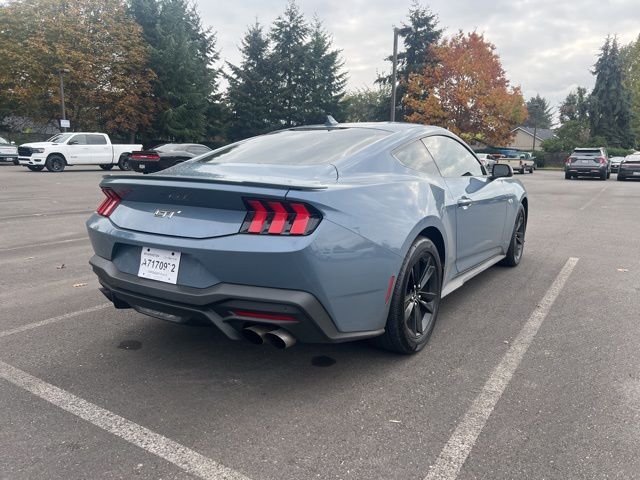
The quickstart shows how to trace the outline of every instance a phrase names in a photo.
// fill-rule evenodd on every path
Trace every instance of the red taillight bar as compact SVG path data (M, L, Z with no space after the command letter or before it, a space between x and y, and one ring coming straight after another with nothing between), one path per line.
M239 233L271 235L307 235L313 232L323 218L320 212L308 205L301 203L276 200L250 199L244 199L248 211Z
M138 161L142 161L147 160L156 161L160 159L160 156L156 153L155 153L134 152L130 154L130 159L133 160Z
M100 216L109 217L113 212L120 202L121 198L115 191L108 187L101 187L102 190L106 197L103 201L98 207L96 211Z

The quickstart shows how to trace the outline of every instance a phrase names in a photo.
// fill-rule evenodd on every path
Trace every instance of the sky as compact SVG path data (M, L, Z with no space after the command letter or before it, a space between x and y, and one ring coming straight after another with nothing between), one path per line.
M437 14L447 36L460 30L481 32L496 48L511 84L521 86L525 100L539 93L555 108L577 86L593 87L595 77L590 73L600 48L608 34L616 35L623 45L635 40L640 33L640 0L436 0L422 3ZM390 64L383 60L392 50L393 28L406 20L411 0L297 0L298 5L309 20L316 14L333 37L335 48L340 49L349 76L348 90L371 86L379 73L390 71ZM248 0L228 1L194 0L205 25L211 27L216 33L221 59L236 64L240 61L238 46L245 31L256 19L267 28L285 9L287 0Z

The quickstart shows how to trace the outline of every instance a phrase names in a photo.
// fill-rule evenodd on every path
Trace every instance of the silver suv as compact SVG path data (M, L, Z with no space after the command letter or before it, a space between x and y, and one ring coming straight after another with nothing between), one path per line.
M588 176L597 177L603 180L609 179L611 172L611 167L607 151L603 146L598 148L575 148L572 153L567 159L565 163L565 179L577 178L579 176Z

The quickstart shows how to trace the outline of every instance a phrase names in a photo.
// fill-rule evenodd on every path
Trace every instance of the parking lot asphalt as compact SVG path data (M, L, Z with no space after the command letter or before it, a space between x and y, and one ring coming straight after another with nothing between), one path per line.
M97 186L104 171L72 168L62 173L30 172L18 166L0 167L0 479L60 478L71 479L99 478L340 479L404 479L639 478L640 466L640 247L640 182L564 180L562 172L539 171L519 176L529 191L530 213L524 259L518 268L493 267L443 300L439 320L428 346L418 355L404 357L374 349L365 342L337 345L299 345L284 351L229 340L212 328L178 326L107 306L87 262L92 253L83 223L103 197Z

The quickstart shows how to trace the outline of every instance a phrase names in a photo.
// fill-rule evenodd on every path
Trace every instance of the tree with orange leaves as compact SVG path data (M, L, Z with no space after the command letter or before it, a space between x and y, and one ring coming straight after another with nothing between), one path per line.
M508 144L511 138L511 130L526 120L527 112L523 97L519 88L510 86L494 46L484 39L483 35L474 32L467 34L460 32L434 49L434 56L440 60L438 64L426 68L422 74L415 74L410 77L406 95L403 100L412 113L406 119L410 122L437 125L448 129L457 134L467 141L479 141L495 146Z

